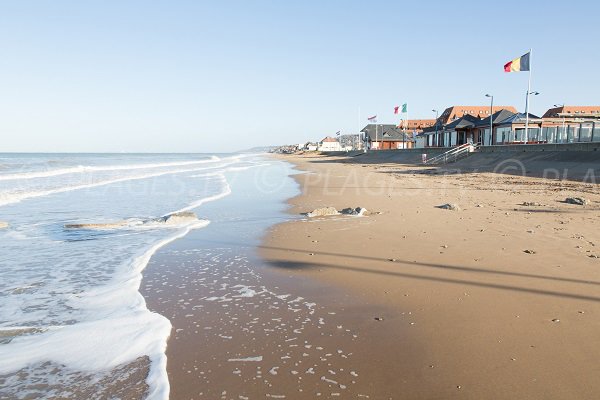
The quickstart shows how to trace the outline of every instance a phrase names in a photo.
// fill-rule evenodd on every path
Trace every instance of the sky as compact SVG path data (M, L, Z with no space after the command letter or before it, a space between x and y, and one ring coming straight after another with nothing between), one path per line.
M407 103L408 118L434 118L433 108L441 112L451 105L489 105L486 93L494 94L494 105L513 105L523 112L528 73L503 73L503 64L532 50L532 90L541 93L531 98L530 111L539 115L555 104L600 105L599 55L600 2L594 1L402 1L116 1L0 1L0 152L228 152L259 146L288 144L319 140L328 135L357 133L366 123L366 117L377 114L379 123L398 123L392 107Z

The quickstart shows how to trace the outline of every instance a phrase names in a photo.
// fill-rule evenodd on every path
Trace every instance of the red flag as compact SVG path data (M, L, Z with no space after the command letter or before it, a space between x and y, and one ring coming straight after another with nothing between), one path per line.
M395 106L394 109L394 114L398 114L399 112L399 108L400 108L399 106Z

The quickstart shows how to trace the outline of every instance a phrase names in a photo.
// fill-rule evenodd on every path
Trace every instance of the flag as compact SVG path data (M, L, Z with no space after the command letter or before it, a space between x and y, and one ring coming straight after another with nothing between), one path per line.
M398 114L399 112L399 108L400 108L399 106L395 106L394 109L394 114Z
M368 117L368 121L373 122L377 122L377 115L373 115L375 116Z
M407 113L407 103L404 103L402 106L402 113Z
M524 55L509 62L504 65L504 72L509 72L530 71L530 51Z
M341 131L337 131L336 134L338 137L341 133Z

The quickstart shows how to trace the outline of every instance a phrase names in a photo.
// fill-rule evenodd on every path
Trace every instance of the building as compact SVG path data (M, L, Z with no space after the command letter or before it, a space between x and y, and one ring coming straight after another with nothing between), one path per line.
M524 114L516 113L506 109L502 109L484 119L480 119L467 113L462 117L440 127L429 127L421 135L424 139L424 147L451 147L469 143L473 143L486 146L500 144L517 144L525 142L525 132L526 118ZM530 113L527 137L527 142L532 144L543 142L540 138L541 133L542 119ZM492 122L492 131L490 134L490 117Z
M417 134L423 131L423 129L434 126L436 119L410 119L405 121L401 121L398 127L404 130Z
M306 151L317 151L318 147L318 143L308 142L304 144L303 149Z
M488 107L488 115L484 118L478 118L481 114L477 108L471 107L454 106L447 109L437 122L436 126L426 128L416 138L417 147L451 147L470 142L485 146L494 145L559 143L590 142L600 142L600 106L562 106L549 109L541 118L530 113L527 121L525 114L516 112L514 107L494 107L495 111L491 117L492 129L490 133L490 119ZM525 127L528 122L527 136L525 134ZM450 121L443 124L442 121ZM462 113L461 117L455 118Z
M562 105L564 106L555 107L550 109L546 111L542 117L543 119L552 118L559 118L565 116L571 117L573 118L577 117L588 118L600 118L600 106L570 106Z
M469 114L465 114L464 116L453 121L445 125L441 132L442 147L449 147L461 145L467 143L467 142L474 143L474 128L476 123L480 122L480 119Z
M318 147L318 151L326 152L341 151L342 149L340 144L338 140L334 138L330 137L326 137L320 141Z
M542 124L542 119L539 117L529 113L528 127L527 136L525 136L526 116L524 113L516 113L494 125L494 145L507 144L523 144L526 142L530 144L545 143L544 141L540 140L540 132Z
M477 122L474 127L473 138L473 143L477 143L484 146L501 143L502 142L497 135L494 135L495 131L494 128L501 122L511 117L515 114L512 110L503 109L496 112L491 116L492 122L492 129L494 132L490 135L490 117L485 118Z
M567 143L591 141L600 141L600 106L565 106L550 108L542 117L542 129L540 135L540 139L548 143Z
M361 138L359 134L348 134L339 136L339 139L342 150L348 151L353 150L358 150L362 148L362 142Z
M490 106L452 106L445 109L443 113L437 118L437 123L440 127L447 124L466 115L468 115L482 119L488 117L490 114ZM505 109L514 112L512 113L517 113L516 107L508 106L493 106L492 113Z
M380 150L406 149L414 147L414 140L410 134L401 131L396 125L390 124L369 124L360 131L365 134L365 144L367 149Z

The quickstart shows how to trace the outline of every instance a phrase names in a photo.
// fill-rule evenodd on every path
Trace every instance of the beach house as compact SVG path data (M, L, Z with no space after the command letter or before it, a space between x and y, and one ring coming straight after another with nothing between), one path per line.
M318 151L326 152L341 151L342 151L341 145L337 139L328 136L321 140L318 145Z
M360 131L364 134L365 144L368 149L379 150L383 150L406 149L414 147L414 140L410 134L402 131L396 125L388 124L369 124Z

